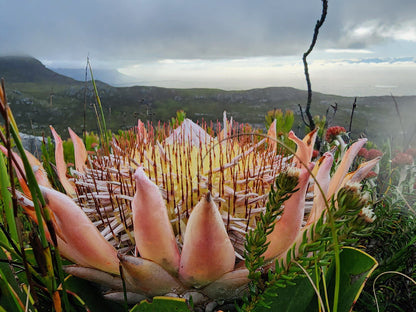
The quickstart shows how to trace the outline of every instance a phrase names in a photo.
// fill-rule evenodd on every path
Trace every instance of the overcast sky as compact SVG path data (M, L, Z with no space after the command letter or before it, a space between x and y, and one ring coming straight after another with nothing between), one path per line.
M227 89L242 89L272 86L290 86L306 89L301 58L303 53L309 46L316 21L321 15L321 0L295 0L291 1L267 0L210 0L94 0L50 1L0 0L0 55L23 54L34 56L51 68L62 67L83 68L88 54L94 69L117 69L120 73L130 76L128 83L174 87L215 87ZM320 32L316 48L309 58L313 90L344 95L403 94L416 94L416 0L330 0L327 19Z

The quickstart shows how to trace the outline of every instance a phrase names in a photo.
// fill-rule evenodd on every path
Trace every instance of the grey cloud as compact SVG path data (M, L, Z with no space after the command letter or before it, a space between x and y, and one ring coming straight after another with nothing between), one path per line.
M353 0L348 1L339 1L338 5L334 5L334 13L329 15L326 26L331 29L327 37L322 40L334 40L333 43L339 48L368 48L392 39L385 35L404 26L411 25L416 28L416 20L415 16L416 8L416 2L412 0L402 0L398 1L382 0L367 1ZM365 27L373 27L368 33L357 36L356 30Z
M166 58L204 58L209 59L272 55L300 55L309 45L315 23L321 12L321 1L317 0L271 1L259 1L237 0L221 1L183 0L177 1L163 0L79 1L7 1L3 0L0 6L0 54L20 52L41 58L54 60L85 59L88 52L94 58L111 61L135 62L139 61ZM389 27L403 21L415 21L416 4L414 0L387 1L371 0L366 1L350 0L348 1L329 1L329 9L328 18L322 30L318 43L319 48L367 47L385 39L376 33L361 38L353 37L353 28L372 20L384 27Z
M416 58L414 57L378 57L374 58L369 58L353 59L337 60L332 62L341 62L352 64L360 64L364 63L369 64L380 64L385 63L383 64L389 63L387 64L404 63L416 63Z

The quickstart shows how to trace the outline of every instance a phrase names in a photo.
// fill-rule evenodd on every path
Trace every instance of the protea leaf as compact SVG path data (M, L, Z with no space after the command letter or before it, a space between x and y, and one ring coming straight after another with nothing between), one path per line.
M67 194L72 197L75 197L76 194L75 189L73 185L68 179L66 175L67 169L66 164L64 159L64 155L62 139L61 138L52 126L50 126L50 129L54 138L55 142L55 157L57 173L59 179Z
M225 228L224 223L216 205L213 200L209 192L195 207L191 214L187 225L181 257L179 273L182 280L187 284L199 288L219 278L224 274L233 270L235 262L235 254L234 249Z
M43 195L48 206L53 213L56 221L55 227L59 228L61 234L62 233L65 244L59 246L63 255L73 260L77 263L102 270L109 273L118 274L119 270L118 266L117 252L104 238L86 215L74 202L71 198L59 192L52 189L40 186Z
M308 169L304 168L300 170L296 168L291 168L290 173L299 176L297 188L299 189L284 203L284 211L280 219L276 223L273 231L267 237L267 242L270 243L267 250L263 255L267 261L268 260L275 258L289 248L296 238L300 230L304 215L305 198L309 177L309 171L313 169L314 164L310 164Z
M331 180L328 191L328 198L335 194L337 190L338 190L352 163L359 151L364 145L367 141L367 139L363 138L352 144L345 154L340 163Z
M138 250L141 257L152 261L159 264L172 274L176 276L179 268L179 252L171 224L168 217L166 206L159 189L145 174L141 166L136 171L134 175L136 183L136 193L133 200L133 221L136 244Z
M127 284L127 289L130 291L142 293L148 296L154 296L169 293L182 293L184 289L183 285L178 280L172 276L161 266L155 262L137 257L119 254L120 261L123 271L123 276Z
M76 170L77 170L82 173L86 172L85 171L86 163L88 155L84 144L82 140L76 134L71 128L68 128L68 130L74 146L75 166Z
M310 213L307 221L307 225L317 221L317 219L321 216L324 209L326 208L327 196L330 180L330 172L333 162L333 155L327 151L318 161L314 169L318 169L316 175L316 184L314 187L314 199L312 209Z
M361 182L378 163L380 161L381 157L377 157L373 159L363 163L359 165L359 167L353 172L347 174L344 179L341 185L341 187L345 185L348 182Z
M314 145L317 133L317 129L316 129L311 132L307 134L303 140L299 139L294 133L293 131L290 131L288 135L289 139L296 143L297 147L297 150L296 150L294 162L295 166L300 168L302 165L304 166L308 164L312 158L313 150Z

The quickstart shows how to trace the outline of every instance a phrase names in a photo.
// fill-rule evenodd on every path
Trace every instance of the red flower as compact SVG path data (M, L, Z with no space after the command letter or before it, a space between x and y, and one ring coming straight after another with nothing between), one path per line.
M346 133L346 129L344 127L338 126L335 126L328 128L326 134L326 141L328 142L332 142L335 138L338 134L339 135L343 133Z
M368 150L368 151L366 159L369 160L371 160L375 158L383 155L383 154L380 150L376 149L372 149Z
M377 173L373 171L370 171L366 176L365 178L368 179L372 178L377 176Z
M363 148L360 149L357 155L366 159L368 158L368 151L367 149L363 147Z
M410 155L415 158L416 156L416 148L408 148L405 152L405 153Z
M318 150L313 150L312 157L312 159L317 158L319 155L320 154Z
M413 157L410 155L406 153L397 153L395 157L392 160L392 164L396 166L405 165L409 165L413 164Z

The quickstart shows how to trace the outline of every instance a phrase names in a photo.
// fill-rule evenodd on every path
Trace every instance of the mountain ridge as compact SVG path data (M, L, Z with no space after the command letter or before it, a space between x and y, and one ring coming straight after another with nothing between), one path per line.
M246 122L259 127L264 126L264 117L267 112L274 109L292 109L295 113L295 131L300 132L304 129L299 109L300 103L303 107L307 97L307 91L288 87L273 87L228 91L219 89L197 88L184 89L149 86L115 87L96 80L98 90L106 117L108 128L115 130L129 128L137 124L137 118L154 122L168 120L180 109L184 110L190 119L210 121L222 120L222 114L224 110L238 122ZM80 134L84 127L84 114L86 130L97 131L95 111L95 95L91 84L61 75L47 68L38 59L27 57L0 57L0 76L5 78L8 100L21 130L28 133L49 135L49 124L53 125L65 138L68 125ZM354 113L353 126L353 136L367 135L376 140L401 131L393 99L386 96L377 97L361 97L357 99L357 107ZM348 128L354 98L313 92L311 111L313 115L325 115L329 107L337 102L337 111L330 125L338 124ZM405 123L413 124L410 117L415 115L416 96L396 97ZM380 129L378 124L383 121L388 124ZM333 116L330 108L328 116Z
M15 83L42 82L49 82L53 79L55 82L66 83L73 83L75 80L71 78L57 73L49 69L38 60L32 57L26 56L2 56L0 59L0 73L8 82Z

